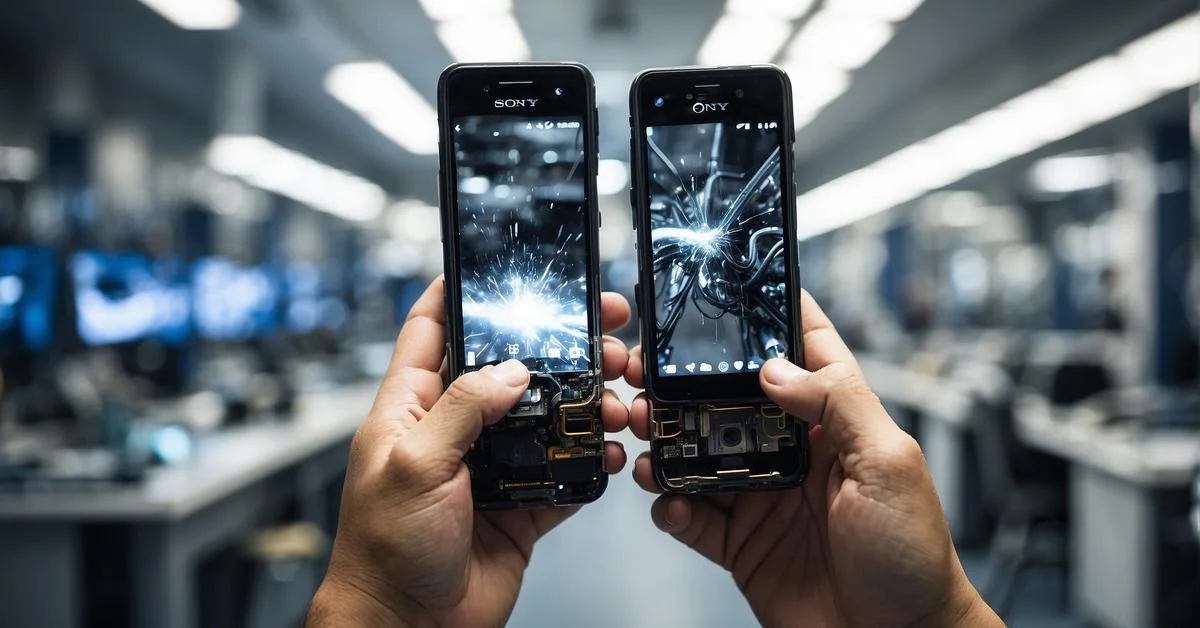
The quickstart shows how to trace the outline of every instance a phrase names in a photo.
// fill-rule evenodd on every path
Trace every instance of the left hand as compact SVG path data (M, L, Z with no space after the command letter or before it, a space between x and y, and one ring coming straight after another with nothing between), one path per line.
M340 521L328 572L310 608L307 626L502 626L511 614L534 543L580 507L474 512L469 473L462 457L484 427L504 416L528 385L528 370L514 360L463 375L445 388L443 279L439 278L429 287L408 316L372 410L354 438L343 496ZM602 329L609 332L626 324L631 308L622 296L605 292L601 300ZM603 370L606 381L623 375L629 354L619 339L603 337ZM612 391L604 391L600 414L606 432L619 432L628 425L628 411ZM618 473L626 464L626 454L618 442L604 444L608 473Z

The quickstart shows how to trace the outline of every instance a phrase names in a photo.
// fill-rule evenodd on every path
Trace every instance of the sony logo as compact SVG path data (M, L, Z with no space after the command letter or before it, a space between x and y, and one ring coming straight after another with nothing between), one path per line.
M494 102L494 108L508 108L531 107L535 107L539 99L496 99Z
M729 103L728 102L712 103L703 103L697 102L692 107L693 112L699 114L699 113L719 111L725 111Z

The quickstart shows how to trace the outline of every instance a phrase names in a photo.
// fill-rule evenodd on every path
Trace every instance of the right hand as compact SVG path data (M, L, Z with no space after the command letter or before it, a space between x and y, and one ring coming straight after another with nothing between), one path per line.
M934 485L916 441L896 426L868 386L852 354L811 296L803 291L801 306L805 369L781 359L768 361L759 376L765 394L790 414L810 424L811 468L804 485L792 490L699 496L663 495L652 506L652 517L657 526L730 572L764 626L998 626L1003 624L969 583L959 562ZM631 406L630 423L636 436L649 439L649 402L640 395ZM654 481L648 454L642 454L635 463L634 478L645 490L660 492ZM633 349L625 378L637 388L643 384L641 349Z

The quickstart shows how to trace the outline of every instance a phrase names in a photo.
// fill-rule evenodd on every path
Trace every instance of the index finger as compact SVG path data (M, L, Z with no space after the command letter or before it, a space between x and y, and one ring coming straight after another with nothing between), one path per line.
M384 400L400 404L415 403L428 410L442 391L442 379L439 372L445 358L444 279L440 275L429 286L411 309L396 341L392 357L382 383L379 397Z
M602 292L601 297L601 326L604 333L616 331L629 322L631 315L631 309L627 300L620 294L613 292Z
M811 371L817 371L835 362L846 363L858 369L857 361L827 316L807 290L801 290L800 308L804 362L804 368Z

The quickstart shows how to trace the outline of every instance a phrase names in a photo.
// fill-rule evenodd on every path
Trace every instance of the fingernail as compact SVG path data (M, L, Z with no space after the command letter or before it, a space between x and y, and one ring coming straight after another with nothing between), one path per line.
M498 365L488 373L491 377L510 387L515 387L527 385L529 374L527 367L521 362L514 359L510 359Z
M763 375L767 383L778 386L783 385L806 372L798 366L785 359L777 358L768 361L763 368Z

